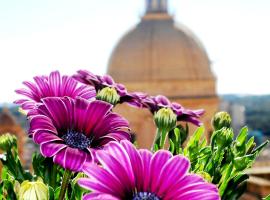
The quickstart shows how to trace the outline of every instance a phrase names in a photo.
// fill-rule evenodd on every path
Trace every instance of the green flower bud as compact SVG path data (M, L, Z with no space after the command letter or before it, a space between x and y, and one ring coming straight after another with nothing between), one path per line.
M233 135L234 137L232 129L227 128L223 128L219 130L216 133L215 141L217 146L221 148L223 148L229 146L230 146L230 145L233 141Z
M109 103L113 105L115 105L119 102L120 98L120 97L117 92L114 88L106 87L102 89L98 92L96 99L101 100Z
M4 151L10 150L11 148L17 144L17 140L15 135L12 135L8 133L5 134L0 136L0 149Z
M221 112L216 113L212 120L212 125L216 131L217 130L224 128L222 127L229 128L231 127L231 119L230 115L226 112L223 111Z
M175 113L169 108L161 108L161 109L157 111L154 115L154 120L156 125L159 129L164 130L168 132L174 128L175 128L177 120L177 117Z
M31 182L27 180L21 184L19 191L19 200L48 200L49 198L49 194L48 187L40 180L39 180L35 182Z
M210 176L211 175L206 172L202 171L199 172L196 172L196 174L202 177L206 182L211 183L212 183L212 177Z

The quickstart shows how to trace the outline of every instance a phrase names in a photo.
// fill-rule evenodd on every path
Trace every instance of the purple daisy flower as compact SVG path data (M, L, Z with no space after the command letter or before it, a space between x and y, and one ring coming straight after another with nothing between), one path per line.
M143 107L148 108L153 114L157 112L159 110L163 108L169 108L176 114L178 122L179 121L183 121L190 122L197 126L203 125L202 124L198 118L199 118L204 114L204 110L202 109L194 110L190 110L185 108L179 104L175 102L170 102L170 100L164 96L160 95L156 95L158 96L150 96L145 98L141 98Z
M72 77L85 84L90 85L95 87L97 94L98 97L100 92L101 95L103 88L107 88L114 89L112 90L116 92L115 93L114 95L110 94L109 97L102 98L109 102L113 104L122 103L126 102L136 107L142 107L141 100L139 99L144 98L148 95L139 92L129 93L126 88L123 84L115 83L115 82L111 76L107 75L102 76L98 75L96 75L86 70L79 70L76 75ZM113 93L111 89L110 91L109 89L109 93ZM108 91L105 92L108 94ZM115 97L110 97L113 96Z
M104 151L99 151L96 153L98 161L103 166L101 167L97 165L88 163L83 167L83 172L90 177L88 178L82 178L78 180L79 185L93 192L82 197L85 200L92 199L99 200L107 199L114 200L198 200L220 200L217 187L213 184L205 182L200 176L188 173L190 164L187 158L179 155L174 156L168 151L164 150L160 150L153 154L148 150L137 150L129 141L121 141L121 144L115 142L111 142L104 147Z
M75 80L71 77L67 76L61 76L58 71L51 72L49 76L38 76L34 77L35 84L26 80L23 84L28 87L26 88L16 90L16 93L23 95L27 97L27 99L21 99L14 102L20 105L25 110L30 110L37 107L41 102L42 99L46 97L62 97L67 96L72 98L76 98L78 96L85 99L90 99L96 96L95 89L91 87L85 85L81 85Z
M73 99L69 97L48 97L41 100L44 103L37 108L38 114L30 116L30 134L32 134L34 142L40 145L40 150L43 156L48 157L53 157L53 161L66 169L74 171L80 171L84 163L92 161L95 159L94 154L97 149L101 149L105 144L111 141L118 141L131 138L128 132L128 121L111 111L112 105L105 102L96 100L90 102L84 99L80 98Z

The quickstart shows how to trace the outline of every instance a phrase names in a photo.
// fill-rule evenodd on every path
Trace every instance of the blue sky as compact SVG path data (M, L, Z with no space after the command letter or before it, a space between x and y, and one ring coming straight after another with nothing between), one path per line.
M13 90L22 86L21 82L25 80L32 80L33 75L41 75L57 69L66 74L71 74L81 68L87 69L100 74L105 73L109 56L120 37L138 22L144 10L144 0L45 0L0 0L0 66L1 70L0 77L1 93L0 102L10 102L17 98ZM217 90L219 94L233 93L248 94L268 94L270 90L270 79L268 74L270 66L270 0L169 0L170 6L170 11L178 22L186 25L197 35L205 46L212 63L212 68L218 79Z

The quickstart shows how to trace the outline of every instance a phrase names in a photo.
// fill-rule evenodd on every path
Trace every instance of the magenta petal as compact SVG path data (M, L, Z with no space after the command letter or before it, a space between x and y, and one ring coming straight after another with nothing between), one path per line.
M121 199L108 194L96 193L91 193L83 196L83 200L121 200Z
M40 145L40 151L43 156L47 157L51 157L57 155L55 154L59 154L59 150L61 152L66 150L64 150L67 146L64 144L51 142L49 143L45 143Z
M174 199L181 200L191 200L189 199L196 200L220 200L220 198L218 194L218 192L214 192L208 191L204 189L200 189L196 190L192 190L184 194L182 194L178 196L174 197Z
M57 131L52 122L50 118L46 116L42 115L36 115L30 118L30 129L31 131L38 130L47 130L52 132L53 133L57 134Z
M151 186L151 191L157 191L158 188L160 184L158 181L160 174L161 171L166 162L172 157L172 154L168 151L162 150L158 150L154 155L151 160L150 167Z
M108 146L107 144L104 148L110 156L111 157L115 158L120 164L121 162L121 166L124 166L130 180L131 180L133 186L134 180L134 176L131 162L129 156L123 147L123 146L116 142L110 142ZM99 153L98 151L97 154ZM102 155L104 155L103 153Z
M103 119L112 108L112 105L104 102L102 101L94 101L89 104L89 105L86 112L85 113L87 117L83 120L84 119L80 119L84 122L81 125L85 131L86 135L88 135L92 132L93 132L99 136L100 136L99 131L100 130L96 128L94 128L100 124L105 127L105 123Z
M40 144L46 143L54 141L61 141L63 140L56 135L47 131L36 131L33 136L33 139L35 143Z
M143 185L144 179L141 178L141 177L143 173L143 166L142 159L139 153L134 146L134 145L126 140L122 140L121 143L125 149L128 154L130 158L132 169L133 167L133 171L135 178L135 182L137 189L141 190L143 189Z
M66 169L68 169L72 171L81 171L82 167L85 162L87 158L87 153L81 150L74 148L67 147L65 150L65 154L64 159L62 163L63 164L62 166Z
M185 177L189 169L190 165L190 164L187 158L183 156L178 155L173 157L169 160L166 163L161 170L158 182L159 183L159 187L158 191L155 191L157 195L162 196L175 184L180 180Z
M115 113L109 113L107 116L106 115L102 121L102 123L98 123L96 127L95 126L93 132L100 137L110 132L114 132L116 130L122 129L120 128L127 129L129 126L129 124L127 120Z
M59 96L60 92L61 79L59 71L55 71L51 73L50 72L49 79L49 84L51 89L51 93L54 93L55 96Z
M83 167L83 172L90 178L83 178L79 179L78 184L83 187L87 189L103 193L106 193L120 198L124 196L124 191L122 185L119 184L119 180L114 177L116 176L113 176L107 171L101 167L95 164L85 164Z
M58 130L61 130L63 126L69 125L69 115L70 117L68 110L67 110L65 105L61 98L57 97L48 97L43 99L43 102L51 116L54 123Z
M123 164L119 162L121 159L121 157L116 158L103 151L97 151L96 154L98 160L103 167L105 169L118 181L121 186L121 188L125 188L127 191L135 187L134 178L132 171L131 172L127 169L130 169L130 166L123 165Z
M206 183L203 179L203 178L195 174L190 174L188 175L187 175L182 179L175 184L173 185L165 196L166 197L165 200L168 200L180 195L184 193L185 188L189 188L191 186L197 183L203 183L209 188L205 191L210 192L214 187L214 192L215 190L217 194L218 193L215 185Z
M124 131L122 131L118 130L120 131L115 131L112 133L106 134L105 136L101 137L100 136L100 140L99 144L102 145L103 145L109 142L105 142L108 141L117 141L126 140L130 140L130 134Z
M151 180L150 171L150 165L151 159L153 154L149 150L141 149L140 148L139 153L142 159L143 165L143 172L141 177L145 177L143 179L143 191L148 191L148 190L150 187Z

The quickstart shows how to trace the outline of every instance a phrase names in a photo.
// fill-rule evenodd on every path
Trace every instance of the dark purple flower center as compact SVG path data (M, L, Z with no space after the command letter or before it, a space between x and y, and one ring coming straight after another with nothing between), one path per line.
M81 150L83 150L89 147L93 139L88 138L82 133L71 130L68 130L66 134L64 134L61 138L64 140L67 145L73 148L77 148Z
M162 199L158 197L154 194L149 192L137 192L132 198L132 200L160 200Z

